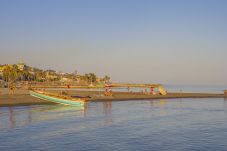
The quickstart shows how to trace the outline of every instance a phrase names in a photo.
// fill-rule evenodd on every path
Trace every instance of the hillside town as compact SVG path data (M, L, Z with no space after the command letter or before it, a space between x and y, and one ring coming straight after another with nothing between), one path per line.
M76 71L72 73L66 73L49 69L50 70L44 70L26 65L23 61L18 62L20 63L14 64L8 64L0 65L0 86L3 87L8 87L8 86L13 84L20 85L28 84L43 85L68 85L66 86L73 85L88 86L103 85L109 82L110 81L110 77L106 75L103 77L99 77L97 76L93 73L87 73L83 75L80 74Z

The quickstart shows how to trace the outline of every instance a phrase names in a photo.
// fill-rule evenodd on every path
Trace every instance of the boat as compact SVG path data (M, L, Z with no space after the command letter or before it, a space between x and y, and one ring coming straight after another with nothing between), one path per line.
M56 103L57 103L65 105L69 105L73 106L84 107L86 104L86 98L82 99L83 98L73 98L68 96L55 94L53 93L43 91L35 90L31 90L30 93L31 96L41 99L49 101Z

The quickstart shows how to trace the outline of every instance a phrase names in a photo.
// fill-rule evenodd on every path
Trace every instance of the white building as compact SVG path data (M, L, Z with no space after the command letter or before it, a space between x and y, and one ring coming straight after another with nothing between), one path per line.
M18 69L21 71L23 71L25 68L25 63L22 61L20 61L17 65Z

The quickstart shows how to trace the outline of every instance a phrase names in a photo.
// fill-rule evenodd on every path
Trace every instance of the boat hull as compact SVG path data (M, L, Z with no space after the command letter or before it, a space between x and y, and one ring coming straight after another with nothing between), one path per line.
M59 98L52 96L47 95L33 91L30 91L30 95L37 98L53 102L61 104L74 106L83 107L85 106L85 102L80 100L77 101L73 100L74 101L70 100Z

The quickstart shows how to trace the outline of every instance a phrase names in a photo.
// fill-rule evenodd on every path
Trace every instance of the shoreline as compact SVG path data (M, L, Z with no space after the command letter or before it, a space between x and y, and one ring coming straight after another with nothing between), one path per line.
M103 95L103 91L87 91L71 90L69 89L66 91L68 95L72 95L77 96L75 95L86 96L90 96L91 98L86 100L88 101L86 102L94 102L115 101L126 101L131 100L135 101L144 100L167 99L171 99L192 98L226 98L226 96L222 93L173 93L169 93L166 95L158 95L144 94L137 92L113 92L113 96L105 96ZM14 95L9 95L8 93L8 89L6 89L2 88L1 90L0 88L0 107L13 106L21 106L34 105L38 105L57 104L55 103L44 100L38 99L33 97L29 95L29 90L22 89L16 90ZM61 92L58 90L50 90L50 92L59 93Z

